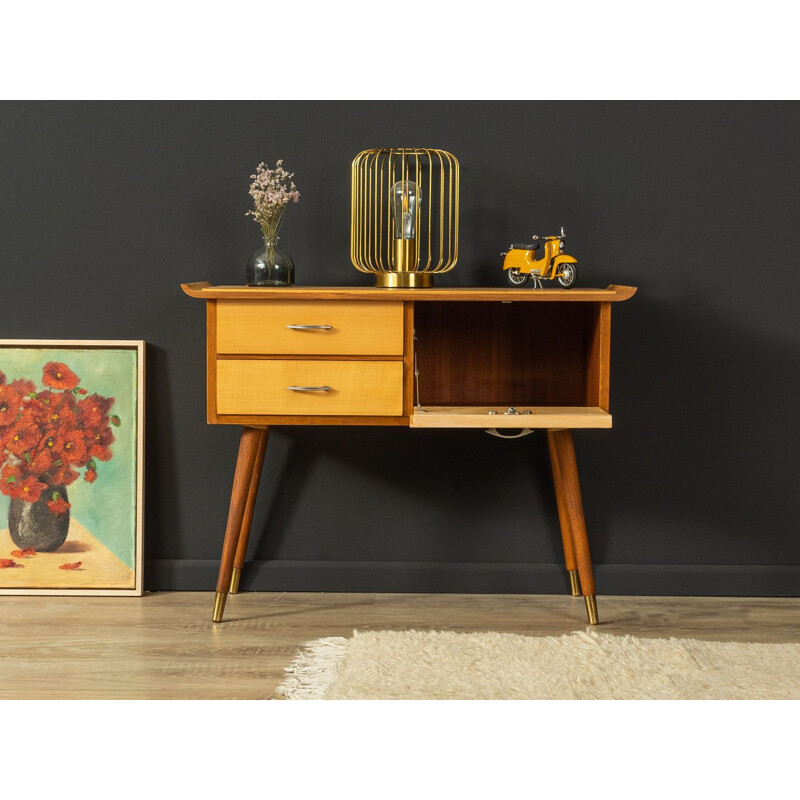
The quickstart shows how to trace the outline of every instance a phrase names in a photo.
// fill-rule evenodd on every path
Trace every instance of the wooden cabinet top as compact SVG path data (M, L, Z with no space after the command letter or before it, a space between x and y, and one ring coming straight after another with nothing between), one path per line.
M353 300L374 301L391 299L409 301L484 301L507 302L611 302L627 300L635 294L637 287L610 285L605 288L539 289L492 288L465 288L459 287L402 289L367 287L259 287L213 285L208 282L182 283L182 289L187 295L204 300Z

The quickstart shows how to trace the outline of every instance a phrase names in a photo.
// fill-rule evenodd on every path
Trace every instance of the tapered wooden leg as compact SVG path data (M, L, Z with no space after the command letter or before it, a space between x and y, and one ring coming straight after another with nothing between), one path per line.
M557 470L561 478L557 483L557 493L559 485L563 506L569 523L582 593L586 603L588 621L592 625L598 624L598 619L593 572L580 490L573 438L571 430L548 431L549 440L555 445Z
M221 560L214 607L212 618L214 622L222 622L225 604L231 583L231 577L249 491L261 433L259 429L243 427L241 435Z
M558 459L558 454L555 437L555 431L547 430L547 437L557 504L566 567L570 582L570 591L572 596L579 597L581 593L570 520L564 501L564 489Z
M252 471L246 503L233 566L230 588L230 593L234 594L238 593L241 571L245 562L255 504L257 498L268 438L269 430L264 429L259 431L256 456Z

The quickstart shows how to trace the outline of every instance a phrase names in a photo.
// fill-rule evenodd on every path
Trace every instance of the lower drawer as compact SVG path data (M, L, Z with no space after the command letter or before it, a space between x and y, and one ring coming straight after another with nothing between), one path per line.
M398 416L402 414L403 363L399 361L279 360L231 360L217 360L216 400L218 414L253 415L329 415Z

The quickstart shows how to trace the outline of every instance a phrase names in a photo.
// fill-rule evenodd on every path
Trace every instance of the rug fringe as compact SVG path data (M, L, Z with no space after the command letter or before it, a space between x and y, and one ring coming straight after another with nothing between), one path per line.
M326 637L305 643L301 650L289 666L285 668L287 676L282 684L275 690L275 694L290 700L312 700L323 699L338 675L339 668L347 653L350 640L343 637Z

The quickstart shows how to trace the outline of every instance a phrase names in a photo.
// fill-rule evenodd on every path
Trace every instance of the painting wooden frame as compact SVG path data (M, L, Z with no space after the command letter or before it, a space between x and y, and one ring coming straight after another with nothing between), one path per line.
M144 426L145 341L139 340L0 340L0 435L0 467L0 595L141 596L143 592ZM22 547L37 536L34 522L46 516L49 510L58 524L48 517L45 522L54 531L59 527L67 538L57 547L58 537L36 541L36 546ZM25 435L33 444L23 451ZM36 504L22 499L37 496ZM64 486L50 485L60 479Z

